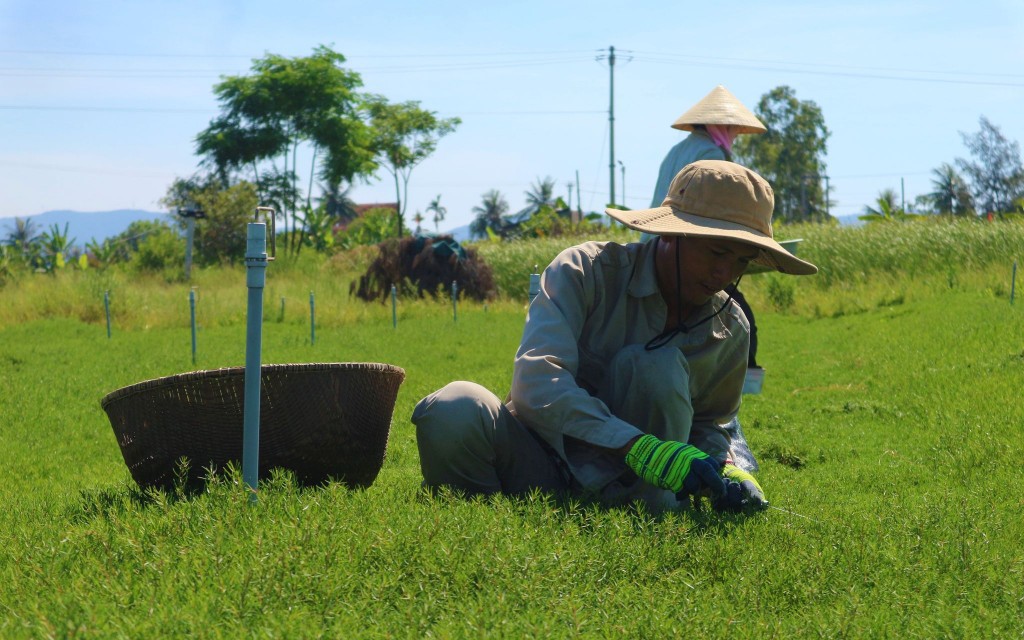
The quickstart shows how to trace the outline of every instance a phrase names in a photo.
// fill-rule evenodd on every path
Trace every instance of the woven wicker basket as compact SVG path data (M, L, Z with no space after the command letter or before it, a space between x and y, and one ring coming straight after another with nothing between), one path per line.
M406 372L392 365L373 363L319 363L262 365L260 452L259 477L266 477L273 467L292 470L301 484L319 484L334 478L356 488L370 486L383 465L395 401ZM100 402L111 423L126 464L139 486L172 489L181 458L189 459L187 486L200 486L208 468L221 470L229 461L241 466L243 427L244 366L180 374L137 383L107 394Z

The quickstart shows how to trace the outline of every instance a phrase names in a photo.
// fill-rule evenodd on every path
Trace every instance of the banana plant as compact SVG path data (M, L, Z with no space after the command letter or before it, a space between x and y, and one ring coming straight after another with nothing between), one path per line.
M113 264L118 261L120 257L120 253L117 246L107 238L101 242L94 239L86 243L86 252L92 256L101 269Z
M43 233L40 238L42 266L46 271L51 273L64 267L71 252L75 239L69 237L69 223L66 223L62 232L58 224L52 224L49 230Z
M327 213L326 207L322 206L314 208L306 205L302 219L302 224L305 229L308 241L317 252L324 252L333 247L335 241L333 231L334 218Z

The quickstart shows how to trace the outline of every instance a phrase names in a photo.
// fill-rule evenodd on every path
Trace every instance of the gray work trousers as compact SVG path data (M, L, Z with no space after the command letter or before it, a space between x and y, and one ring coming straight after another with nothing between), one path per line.
M413 412L422 473L426 487L448 486L469 494L523 494L534 488L553 493L577 490L566 465L551 448L519 421L497 396L479 384L457 380L422 399ZM720 428L691 434L693 410L690 398L689 369L684 356L677 348L665 347L647 352L642 345L631 345L620 351L609 365L604 382L595 394L614 415L643 431L665 439L688 442L721 459L726 456L729 444L725 430ZM634 497L663 505L669 497L648 495L659 490L653 487L635 487L635 477L628 473L623 460L617 459L613 462L627 479L625 485L614 479L601 494L614 503Z

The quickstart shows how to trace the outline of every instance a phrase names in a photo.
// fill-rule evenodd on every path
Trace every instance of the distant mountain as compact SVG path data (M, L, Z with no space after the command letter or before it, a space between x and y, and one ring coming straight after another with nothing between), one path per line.
M74 239L74 245L82 247L93 239L100 241L120 234L133 222L140 220L170 220L170 215L166 213L129 209L97 212L83 212L64 210L50 211L27 217L32 221L37 234L49 230L55 223L62 232L67 223L69 237ZM14 217L0 218L0 237L5 237L14 226Z
M443 233L452 235L455 240L461 243L470 240L470 236L469 225L466 225L454 228Z
M858 217L862 214L850 214L852 215L839 216L835 216L841 226L860 226L866 223Z

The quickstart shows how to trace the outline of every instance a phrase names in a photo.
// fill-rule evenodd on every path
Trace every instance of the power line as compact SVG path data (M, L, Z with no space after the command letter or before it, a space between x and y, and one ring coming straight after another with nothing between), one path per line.
M138 58L182 58L195 59L212 58L216 59L229 58L239 58L252 59L260 56L252 54L203 54L120 52L76 51L57 50L0 50L0 55L41 55ZM361 54L345 55L347 60L354 58L412 58L417 59L447 57L477 57L519 55L541 55L590 54L592 49L580 50L522 51L491 52L429 53L389 54Z
M34 105L0 105L0 110L13 111L64 111L109 112L152 113L208 114L215 109L187 108L144 107L108 107L86 106ZM480 111L458 112L458 116L527 115L568 115L605 114L606 110L504 110L502 111Z
M88 173L105 175L128 176L160 178L164 178L171 172L161 172L132 169L100 169L93 167L82 167L38 164L0 160L0 166L4 166L13 167L19 169L25 169L55 171L77 173Z
M0 105L0 110L11 111L74 111L97 112L122 112L145 113L180 113L185 114L210 113L212 109L176 108L146 107L103 107L81 106L57 106L35 105Z
M1024 82L1019 83L962 79L936 78L927 78L904 75L891 75L830 71L819 71L808 69L784 68L763 65L700 61L686 62L672 59L638 56L634 57L639 61L673 65L696 65L740 69L750 71L763 71L784 72L808 75L816 75L830 77L839 77L904 81L924 83L955 84L982 86L1024 87Z
M397 66L361 67L357 70L361 73L371 72L378 73L405 73L425 71L450 71L537 67L587 61L588 57L584 56L577 57L555 58L544 60L529 60L485 61L478 62L422 64Z
M947 70L905 69L890 67L883 67L848 65L829 63L798 62L779 60L752 59L706 56L687 54L677 54L662 52L635 52L641 54L669 58L683 58L704 61L719 61L743 63L789 65L809 67L818 67L857 70L880 71L892 73L919 73L949 75L985 76L996 77L1024 78L1024 74L991 73L977 70L957 71Z
M143 68L121 69L84 69L16 67L12 68L0 68L0 77L35 78L119 78L134 79L141 78L154 79L158 78L187 79L216 78L236 71L234 70L173 69L147 69ZM514 60L427 64L370 66L359 67L358 73L388 74L392 73L447 72L538 67L577 63L587 61L587 55L573 58L556 58L541 60Z
M34 69L0 69L0 77L23 78L98 78L129 79L189 79L218 78L225 72L211 71L180 70L159 70L159 71L140 69L110 70L47 70L40 74Z
M1024 82L1013 82L1014 79L1024 79L1024 74L987 72L982 70L933 70L788 61L707 56L682 53L620 50L620 54L631 53L634 60L656 64L709 66L757 71L789 72L809 75L981 86L1024 87ZM415 54L355 54L346 56L346 60L416 60L415 64L361 67L360 72L391 73L441 72L531 67L583 62L593 54L593 50L546 50L542 51L527 51ZM196 78L209 77L229 72L212 69L85 69L9 67L0 69L0 76L15 77L125 77ZM255 59L259 56L236 54L204 54L34 50L0 50L0 55L73 56L98 58L212 60L239 59ZM449 62L423 63L423 59L442 60L470 60L466 62Z
M575 114L604 114L608 112L601 110L550 110L546 111L490 111L458 112L459 116L466 115L552 115Z

